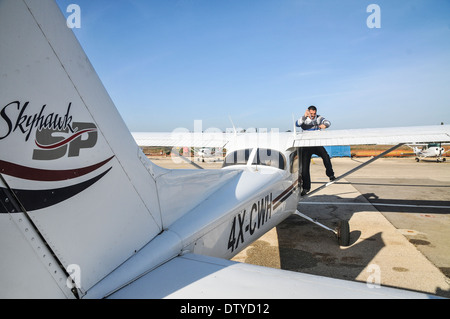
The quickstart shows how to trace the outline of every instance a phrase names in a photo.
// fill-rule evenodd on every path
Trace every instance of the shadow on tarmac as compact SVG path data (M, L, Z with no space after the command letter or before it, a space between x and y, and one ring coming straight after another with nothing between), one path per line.
M347 280L355 280L373 261L375 257L386 245L381 232L375 234L367 238L361 238L362 234L360 230L350 230L350 247L339 247L335 234L295 215L288 218L276 228L279 245L280 268L293 271ZM450 206L450 201L382 199L374 193L366 193L354 198L345 198L335 195L316 195L303 202L299 202L299 211L332 229L336 228L340 220L350 220L354 213L367 212L423 213L425 205L427 214L448 214L449 210L443 206ZM439 296L450 298L450 292L439 289L434 293ZM400 273L410 271L406 267L394 267L393 271ZM414 240L408 239L411 243L417 245ZM370 202L377 206L371 206Z

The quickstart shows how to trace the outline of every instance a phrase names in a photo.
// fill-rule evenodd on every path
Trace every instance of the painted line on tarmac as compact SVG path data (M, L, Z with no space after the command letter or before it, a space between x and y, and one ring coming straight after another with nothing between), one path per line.
M300 204L305 205L344 205L375 206L383 206L398 207L402 207L423 208L431 208L450 209L450 206L443 206L421 205L417 205L399 204L377 203L369 203L347 202L304 202L302 201L298 203Z

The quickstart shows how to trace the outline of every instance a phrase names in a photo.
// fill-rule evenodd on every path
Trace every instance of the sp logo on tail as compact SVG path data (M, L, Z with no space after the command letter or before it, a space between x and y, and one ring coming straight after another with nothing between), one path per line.
M37 147L33 153L33 160L53 160L61 158L67 155L69 157L75 157L80 155L80 150L94 147L97 144L98 134L96 125L92 123L73 122L71 131L68 127L64 130L56 130L51 128L39 130L36 131L36 138L35 142Z

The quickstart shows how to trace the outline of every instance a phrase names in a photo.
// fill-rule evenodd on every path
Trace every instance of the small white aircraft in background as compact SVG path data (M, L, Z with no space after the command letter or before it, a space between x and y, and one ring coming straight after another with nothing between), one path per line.
M428 143L426 144L421 144L424 146L421 148L417 147L417 143L416 145L407 145L411 148L412 148L414 153L416 157L415 159L418 163L421 160L432 158L435 158L435 161L440 162L446 162L446 158L442 156L449 151L445 151L445 147L442 147L442 143Z
M207 158L212 157L211 149L209 148L201 148L197 150L196 155L198 157L204 160L204 158Z
M374 290L362 283L339 280L232 262L228 260L266 232L297 211L300 190L299 165L303 147L319 145L392 144L394 148L405 143L450 142L450 126L442 126L314 132L304 134L290 133L202 134L130 133L73 33L66 25L66 20L54 0L0 0L0 220L0 298L302 298L350 298L375 297L428 298L423 294L384 287ZM135 140L142 146L146 143L156 146L226 147L227 151L223 170L172 170L158 167L144 155Z
M205 162L205 159L210 159L215 162L217 161L221 161L223 158L223 150L220 148L214 148L214 150L211 148L200 148L194 150L197 161Z

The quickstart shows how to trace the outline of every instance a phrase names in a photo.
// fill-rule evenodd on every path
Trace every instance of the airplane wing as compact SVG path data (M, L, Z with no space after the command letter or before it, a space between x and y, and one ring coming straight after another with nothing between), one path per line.
M428 142L446 142L450 141L450 125L441 125L437 126L417 126L407 127L385 128L352 129L346 130L329 130L305 132L297 134L294 140L294 147L321 146L346 145L368 145L372 144L381 145L414 144Z
M139 146L180 146L203 147L226 147L232 145L234 149L247 147L251 145L258 145L262 147L269 145L278 145L285 149L292 147L328 146L349 145L383 145L414 144L430 142L450 142L450 125L438 125L434 126L418 126L387 128L378 128L335 130L308 131L296 133L286 132L251 133L208 133L170 132L152 133L148 132L132 133L135 140Z
M175 258L125 286L121 289L110 294L107 298L116 299L156 298L195 299L245 299L249 297L259 299L325 298L431 298L425 294L392 288L384 287L374 287L365 283L347 281L300 273L235 262L228 260L189 253Z

